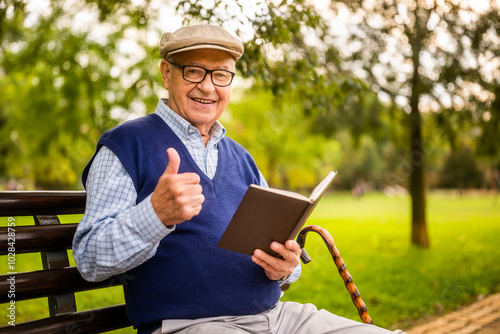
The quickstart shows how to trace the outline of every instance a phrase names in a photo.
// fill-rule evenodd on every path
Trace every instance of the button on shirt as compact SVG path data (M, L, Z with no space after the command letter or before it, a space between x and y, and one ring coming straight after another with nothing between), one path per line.
M108 148L103 146L96 155L90 168L86 184L87 198L86 211L77 229L73 243L73 254L81 274L88 281L100 281L114 275L122 273L139 265L154 255L160 241L176 228L166 228L156 214L151 203L151 195L136 206L137 194L132 180L116 155ZM163 99L158 103L155 111L182 141L198 166L209 178L213 178L217 169L218 153L218 144L225 135L226 129L216 120L209 132L210 138L205 147L199 130L168 107ZM300 277L300 265L286 281L291 282ZM261 173L259 185L267 187L267 183Z

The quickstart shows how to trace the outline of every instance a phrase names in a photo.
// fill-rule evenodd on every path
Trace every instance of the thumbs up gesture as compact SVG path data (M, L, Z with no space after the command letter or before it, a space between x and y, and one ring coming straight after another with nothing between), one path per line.
M195 173L184 173L178 174L180 159L179 155L174 148L170 148L166 151L169 157L169 162L163 174L160 178L151 198L152 205L157 215L165 226L174 225L178 224L190 219L199 214L205 198L202 193L202 189L199 176Z

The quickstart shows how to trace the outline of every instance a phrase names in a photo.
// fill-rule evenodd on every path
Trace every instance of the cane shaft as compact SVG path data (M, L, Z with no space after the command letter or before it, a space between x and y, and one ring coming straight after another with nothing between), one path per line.
M352 277L347 270L344 262L340 256L338 249L336 248L332 237L325 229L315 225L311 225L302 229L297 237L297 242L304 251L302 256L303 260L307 254L304 249L306 234L311 231L318 233L326 244L340 275L342 278L348 291L361 319L364 323L371 324L373 323L369 315L365 304L362 299L358 290L353 281Z

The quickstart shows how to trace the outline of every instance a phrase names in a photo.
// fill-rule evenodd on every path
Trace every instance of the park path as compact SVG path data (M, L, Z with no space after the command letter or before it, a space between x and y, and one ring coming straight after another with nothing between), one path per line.
M488 296L458 310L434 319L424 324L405 330L406 334L496 334L500 334L500 293Z

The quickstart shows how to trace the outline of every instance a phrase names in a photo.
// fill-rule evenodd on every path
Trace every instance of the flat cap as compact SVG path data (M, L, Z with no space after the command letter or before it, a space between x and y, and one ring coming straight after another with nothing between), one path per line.
M174 54L185 51L197 49L216 49L225 51L229 53L237 60L241 57L244 51L244 47L240 40L239 40L228 32L222 27L214 25L194 25L196 26L183 27L172 33L167 32L163 34L160 43L159 50L161 57L165 59Z

